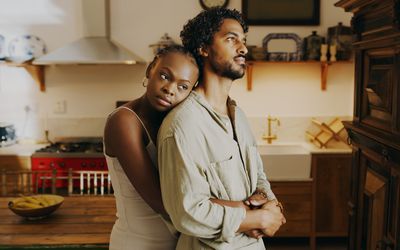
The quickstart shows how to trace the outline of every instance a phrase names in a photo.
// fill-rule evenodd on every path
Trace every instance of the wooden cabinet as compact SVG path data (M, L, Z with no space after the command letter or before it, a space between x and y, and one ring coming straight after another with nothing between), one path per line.
M363 171L363 177L359 182L361 185L360 190L363 192L360 192L358 199L364 202L360 204L361 210L359 214L362 214L357 219L360 226L365 229L369 228L372 230L361 230L359 235L361 244L358 248L363 249L382 249L381 245L383 242L386 223L388 216L387 212L389 189L389 179L390 175L384 169L382 163L372 152L370 153L366 150L361 152L360 159L360 164Z
M348 212L347 205L350 195L351 154L341 153L333 154L312 154L312 179L301 181L271 181L271 187L275 194L285 207L284 214L288 222L280 228L275 237L306 237L310 238L310 249L316 249L316 238L321 237L343 237L347 236L348 226Z
M399 183L400 159L400 36L400 0L341 0L335 4L354 14L352 20L352 28L354 32L353 45L356 54L354 116L353 121L344 122L353 146L351 178L351 195L349 205L349 216L350 220L348 249L367 250L391 250L400 249L400 222L399 218L400 210L399 202L400 198Z
M392 250L396 249L400 249L400 244L399 229L400 225L399 214L400 208L399 204L400 200L400 150L392 148L369 137L371 131L367 129L363 131L347 122L346 127L349 129L354 151L353 156L352 179L353 183L352 187L350 203L350 224L349 232L350 236L349 249L359 249L363 250L378 249Z
M400 87L398 83L400 79L398 79L399 74L398 70L400 66L400 47L390 46L391 47L379 48L367 48L361 52L363 69L364 70L360 84L362 84L361 88L362 92L360 96L360 120L362 124L384 130L385 132L400 134L400 131L397 123L394 118L399 116L400 110L396 110L396 105L400 100L398 95L394 94Z
M351 154L313 154L312 159L312 176L314 180L314 188L313 188L315 200L314 205L315 226L314 227L316 237L343 237L347 236L348 228L348 213L347 204L350 197L350 182L351 160Z
M284 214L288 222L280 228L275 237L310 237L312 228L312 180L306 181L271 181L271 187L277 197L284 206Z

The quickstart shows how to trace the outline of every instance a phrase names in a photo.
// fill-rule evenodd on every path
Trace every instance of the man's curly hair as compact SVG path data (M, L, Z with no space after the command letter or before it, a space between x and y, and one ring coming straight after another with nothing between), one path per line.
M219 31L222 23L225 19L233 19L239 22L243 29L246 34L248 30L247 24L243 20L241 14L237 10L233 9L234 10L219 7L215 7L208 10L203 11L197 15L197 16L190 20L184 25L183 29L180 34L181 39L184 47L188 49L194 56L200 69L200 73L203 66L203 62L199 53L199 49L203 46L211 45L215 33Z

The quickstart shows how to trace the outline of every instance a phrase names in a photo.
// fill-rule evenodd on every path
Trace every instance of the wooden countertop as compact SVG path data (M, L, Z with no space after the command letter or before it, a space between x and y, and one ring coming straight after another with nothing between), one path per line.
M13 213L7 206L8 202L14 198L10 197L0 197L0 249L15 246L23 247L28 246L73 247L92 246L108 248L110 234L116 218L115 200L114 196L73 196L66 197L60 208L47 218L36 220L27 220Z

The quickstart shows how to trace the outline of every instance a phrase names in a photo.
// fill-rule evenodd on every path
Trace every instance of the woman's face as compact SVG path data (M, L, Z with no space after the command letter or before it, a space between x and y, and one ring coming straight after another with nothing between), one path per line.
M186 55L176 52L171 52L158 59L150 70L148 76L148 84L146 94L146 96L152 106L158 111L162 112L170 110L186 98L189 94L198 78L198 67L194 64L193 59Z

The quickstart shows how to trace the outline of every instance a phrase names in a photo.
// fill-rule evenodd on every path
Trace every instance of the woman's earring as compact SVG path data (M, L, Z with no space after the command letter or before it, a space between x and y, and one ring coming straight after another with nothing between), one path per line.
M142 86L145 87L147 87L148 83L148 81L147 77L144 77L142 82Z

